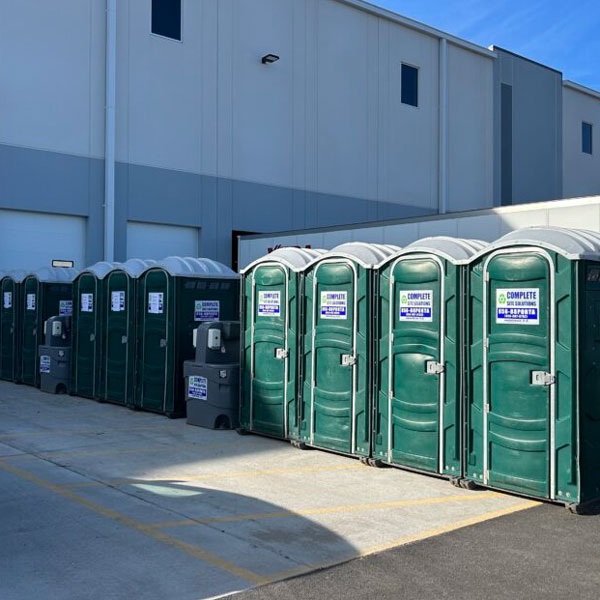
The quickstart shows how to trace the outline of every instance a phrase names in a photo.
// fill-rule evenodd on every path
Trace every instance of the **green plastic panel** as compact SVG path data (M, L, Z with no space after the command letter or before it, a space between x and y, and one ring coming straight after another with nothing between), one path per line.
M0 312L0 379L11 381L18 381L19 331L19 308L20 304L19 295L19 284L9 277L4 277L0 287Z

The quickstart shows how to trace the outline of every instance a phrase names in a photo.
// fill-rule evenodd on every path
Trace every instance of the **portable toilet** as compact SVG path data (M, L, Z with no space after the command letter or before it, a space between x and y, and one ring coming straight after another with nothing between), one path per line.
M162 413L172 418L185 416L186 397L184 388L183 361L194 358L193 331L203 321L239 321L239 302L240 276L224 265L209 259L170 257L159 262L142 273L138 279L137 376L134 408Z
M19 381L20 331L21 320L20 301L21 283L27 273L23 271L12 271L7 273L2 273L0 281L0 288L2 300L0 320L0 379L15 382Z
M375 392L373 434L373 460L388 464L440 474L458 479L462 477L462 400L463 394L462 361L465 326L464 290L469 259L487 245L483 242L445 237L433 237L416 241L384 261L377 270L377 316L375 328Z
M102 325L102 337L104 341L104 350L102 354L101 381L99 399L106 402L130 406L134 403L136 329L137 285L138 277L147 269L157 263L153 260L131 259L120 265L116 265L106 275L103 280L104 290Z
M300 413L300 442L306 445L366 458L370 457L371 431L373 294L373 268L400 249L395 246L354 242L343 244L324 254L308 266L305 272L304 287L302 390Z
M485 486L563 503L575 508L600 497L600 295L600 233L541 226L519 230L508 234L475 256L471 262L468 307L468 367L466 456L468 479Z
M63 315L71 315L73 311L72 292L72 283L79 271L73 268L62 268L44 267L31 273L25 277L21 286L21 346L20 379L25 384L39 386L38 347L43 341L43 327L46 320L52 316Z
M117 267L121 263L98 262L92 266L82 270L73 282L73 315L71 335L72 339L72 363L71 394L89 398L96 399L100 393L102 357L104 350L104 345L102 323L103 318L104 290L103 280L110 271Z
M240 429L283 439L298 440L298 385L300 341L300 318L303 272L307 265L323 254L324 250L292 248L281 248L255 261L242 271L242 337L241 376L242 380L240 422Z

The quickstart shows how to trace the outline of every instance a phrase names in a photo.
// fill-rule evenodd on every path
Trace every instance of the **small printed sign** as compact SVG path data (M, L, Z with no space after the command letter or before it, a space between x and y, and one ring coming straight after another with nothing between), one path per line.
M73 304L72 300L60 300L59 303L59 315L62 316L71 316L72 314L72 308Z
M496 289L496 324L502 324L539 325L539 288L513 288L509 289Z
M4 292L3 297L3 308L8 309L12 307L12 300L13 302L12 292Z
M164 293L160 292L161 293L148 293L148 313L153 314L163 314L164 310Z
M258 291L258 317L279 317L281 310L281 296L280 291Z
M40 373L44 373L49 374L51 371L51 357L47 355L44 355L40 356Z
M125 309L125 291L111 291L111 312L123 312Z
M194 399L206 401L207 399L207 378L200 376L189 376L188 393L188 397Z
M26 295L26 309L29 311L35 311L36 309L36 294L32 293Z
M194 317L195 321L218 321L220 317L220 301L208 300L195 301L195 308Z
M400 309L399 320L402 322L433 322L433 290L400 290Z
M94 295L91 293L82 293L81 296L81 312L93 312L94 308Z
M321 312L320 310L321 319L342 320L347 320L347 291L322 291L321 294Z
M73 268L74 266L74 261L70 260L58 260L54 259L56 260L52 260L52 267L59 268Z

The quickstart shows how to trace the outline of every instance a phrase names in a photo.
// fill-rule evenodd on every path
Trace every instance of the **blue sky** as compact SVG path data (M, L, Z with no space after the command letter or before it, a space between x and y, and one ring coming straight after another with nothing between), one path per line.
M565 78L600 90L600 2L596 0L572 0L568 2L551 0L369 0L374 3L452 34L484 46L497 45L562 71Z

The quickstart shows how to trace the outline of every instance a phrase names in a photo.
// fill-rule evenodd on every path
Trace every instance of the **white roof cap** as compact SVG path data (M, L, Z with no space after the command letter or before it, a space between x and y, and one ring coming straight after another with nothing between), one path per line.
M327 250L302 248L287 247L278 249L256 260L241 270L243 274L264 262L276 262L281 264L296 272L302 271L308 265L322 255L326 253Z
M168 257L147 268L145 271L155 268L161 268L173 276L200 278L239 279L240 276L231 269L221 263L205 258L183 257Z
M116 263L111 271L111 272L122 271L126 273L133 278L137 278L146 270L157 264L157 261L149 259L148 260L138 259L130 259L123 263Z
M485 248L474 256L473 260L496 249L518 246L538 246L557 253L570 260L576 260L587 259L600 261L600 233L592 231L577 229L570 229L558 227L531 227L510 232Z
M361 242L349 242L340 245L325 253L313 262L317 262L321 260L335 258L346 258L357 262L364 268L372 268L384 261L390 256L400 251L399 246Z
M64 283L70 283L79 275L79 270L74 268L65 268L44 267L28 273L24 279L28 277L36 277L40 282L47 283L55 282Z
M0 275L0 279L9 277L18 283L22 282L28 274L27 271L20 269L17 269L6 272L2 272Z
M488 246L487 242L476 240L448 237L450 236L437 236L433 237L429 237L418 240L405 247L391 257L386 259L383 264L387 264L391 260L404 255L419 253L430 253L438 256L458 265L463 264L467 264L473 256Z
M107 262L101 261L93 265L82 270L79 275L90 274L94 275L99 279L104 279L107 274L111 271L116 269L122 267L122 263L114 262Z

